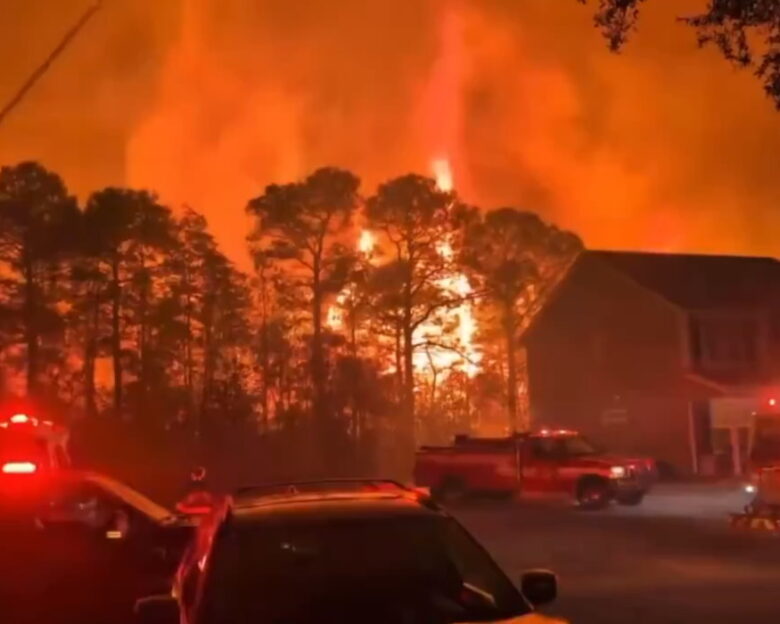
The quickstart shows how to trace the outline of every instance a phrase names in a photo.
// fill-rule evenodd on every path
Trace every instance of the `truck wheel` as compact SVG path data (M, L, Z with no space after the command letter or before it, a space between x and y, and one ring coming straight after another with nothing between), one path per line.
M609 484L606 480L598 477L586 477L579 482L576 493L576 500L577 504L581 509L589 511L604 509L609 503L611 496Z
M645 495L645 491L632 491L619 494L616 497L617 502L621 505L628 506L637 506L641 504L643 500Z
M459 501L465 497L466 491L465 485L461 478L449 476L443 479L436 487L432 489L432 496L436 501L444 503L451 503Z

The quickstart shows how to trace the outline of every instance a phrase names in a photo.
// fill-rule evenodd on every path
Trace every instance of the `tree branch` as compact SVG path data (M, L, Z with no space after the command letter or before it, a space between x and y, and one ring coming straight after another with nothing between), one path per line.
M465 360L470 364L477 365L478 363L466 353L463 350L453 346L440 343L435 341L427 340L426 341L412 344L414 350L423 347L427 349L432 348L454 352Z

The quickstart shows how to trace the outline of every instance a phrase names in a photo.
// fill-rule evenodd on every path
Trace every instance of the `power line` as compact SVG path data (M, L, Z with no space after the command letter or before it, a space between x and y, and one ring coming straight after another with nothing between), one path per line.
M55 60L60 56L72 41L102 6L104 0L97 0L94 4L90 6L69 31L67 31L63 38L43 62L30 76L12 98L0 111L0 127L6 118L18 105L39 80L47 71Z

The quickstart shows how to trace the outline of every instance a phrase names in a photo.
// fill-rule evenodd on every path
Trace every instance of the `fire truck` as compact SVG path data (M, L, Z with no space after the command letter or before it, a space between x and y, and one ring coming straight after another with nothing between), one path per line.
M577 432L565 430L542 430L534 433L523 433L504 438L484 438L457 436L453 445L445 447L422 447L416 456L415 469L415 485L430 488L432 495L440 500L451 501L471 495L483 495L521 498L562 497L575 502L581 509L590 510L605 508L612 500L624 505L639 505L656 478L655 463L649 459L624 457L603 453Z

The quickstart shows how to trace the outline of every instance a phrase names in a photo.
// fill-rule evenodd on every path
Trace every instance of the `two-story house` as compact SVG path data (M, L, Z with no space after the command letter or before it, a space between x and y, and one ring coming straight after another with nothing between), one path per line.
M576 428L616 451L654 456L663 466L681 473L729 473L741 471L749 449L753 415L767 402L780 401L780 264L772 258L592 251L586 251L579 257L525 335L531 417L534 425Z

